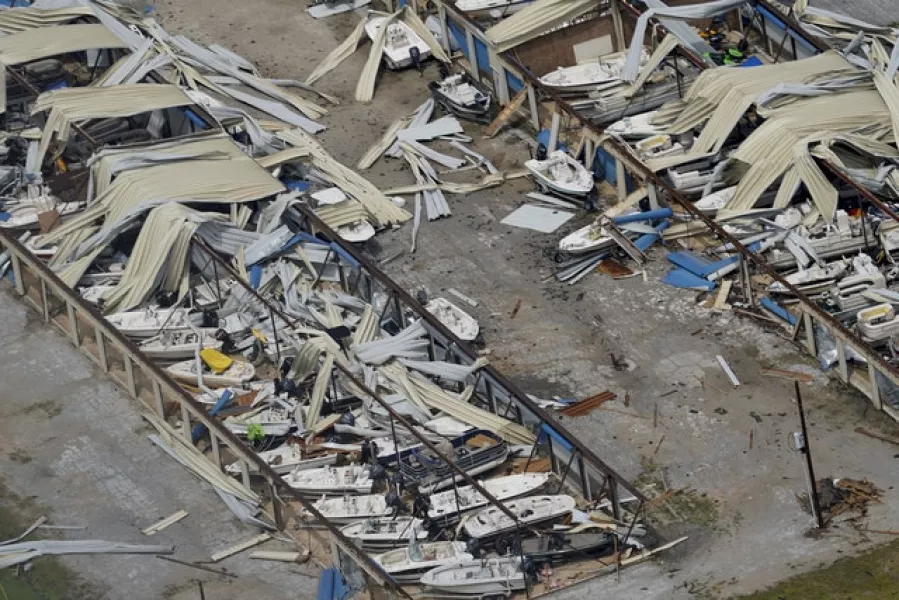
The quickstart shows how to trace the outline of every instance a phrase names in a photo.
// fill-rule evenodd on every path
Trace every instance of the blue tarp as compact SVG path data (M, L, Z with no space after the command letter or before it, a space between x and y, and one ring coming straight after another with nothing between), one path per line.
M541 129L538 133L536 137L537 142L542 144L548 148L550 135L550 131L547 129ZM560 142L557 142L557 150L568 152L568 147Z
M0 211L0 222L4 222L8 221L11 217L11 213L3 211Z
M667 255L668 261L680 268L700 277L706 277L715 272L725 267L738 261L739 257L735 255L721 260L713 261L706 258L694 252L688 251L681 251L679 252L672 252Z
M671 208L663 208L659 209L622 215L613 218L611 221L617 225L634 222L668 218L672 216L673 212Z
M232 399L234 395L230 389L226 389L221 395L212 409L208 411L209 416L214 416L224 409ZM202 423L194 426L192 430L192 439L195 444L206 431L206 426Z
M259 286L260 286L263 272L262 266L257 264L252 266L249 273L249 281L250 285L254 290L258 290Z
M348 590L338 569L331 567L321 572L316 598L316 600L344 600L348 594Z
M667 219L658 224L655 228L658 233L654 234L649 233L641 235L638 239L634 241L634 245L642 252L644 252L655 243L661 239L661 232L668 228L670 223Z
M711 291L716 288L716 283L703 278L683 269L673 269L666 274L661 280L665 284L680 288L694 289Z
M791 325L795 325L798 321L798 318L774 301L767 297L761 299L760 303L762 306L773 314L782 319Z
M738 65L740 67L751 67L762 66L764 63L756 56L751 56Z

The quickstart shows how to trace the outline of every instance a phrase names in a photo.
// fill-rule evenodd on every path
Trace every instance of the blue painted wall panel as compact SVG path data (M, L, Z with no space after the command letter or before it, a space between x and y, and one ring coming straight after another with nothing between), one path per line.
M463 54L467 57L469 53L466 38L465 31L463 27L449 18L447 18L447 24L450 34L456 41Z
M520 79L511 74L509 71L505 71L506 75L506 80L510 95L513 96L517 94L524 86L524 82Z
M482 73L492 76L492 72L489 57L489 53L486 44L477 38L474 38L475 53L478 65L478 70Z

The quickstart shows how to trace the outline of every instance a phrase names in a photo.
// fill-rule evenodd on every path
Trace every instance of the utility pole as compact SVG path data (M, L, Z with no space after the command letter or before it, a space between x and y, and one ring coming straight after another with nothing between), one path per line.
M816 520L817 527L822 530L825 526L820 508L818 494L815 483L815 478L811 454L808 439L806 423L799 383L797 380L795 383L795 394L800 420L801 432L798 436L794 433L797 448L805 457L806 475L809 488L809 497L812 513Z

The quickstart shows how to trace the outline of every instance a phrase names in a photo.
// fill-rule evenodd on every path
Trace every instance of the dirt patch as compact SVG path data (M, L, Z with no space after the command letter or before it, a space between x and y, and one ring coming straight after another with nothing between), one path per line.
M48 418L52 418L57 416L63 411L61 406L56 400L44 400L30 405L24 408L20 412L20 414L30 414L41 413Z
M19 448L9 453L8 456L11 461L21 464L26 464L32 461L32 457L24 450Z

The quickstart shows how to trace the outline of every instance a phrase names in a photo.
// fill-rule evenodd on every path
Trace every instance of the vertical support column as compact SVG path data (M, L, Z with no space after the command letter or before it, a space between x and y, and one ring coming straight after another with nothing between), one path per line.
M622 161L616 158L616 186L618 201L621 202L625 200L627 196L626 173L624 165Z
M873 404L878 410L882 410L882 400L879 389L876 376L877 370L869 360L868 365L868 372L870 384L872 389L871 398Z
M248 465L247 461L241 458L239 461L240 466L242 483L247 489L251 489L251 484L249 472Z
M42 318L45 323L49 323L49 300L47 292L47 288L45 280L41 278L39 283L40 285L40 292L41 308Z
M270 483L269 485L272 502L272 507L274 515L275 524L279 531L283 531L285 529L286 525L282 508L282 501L278 495L278 491L274 484Z
M535 88L529 83L526 86L529 106L529 110L531 118L531 123L535 130L539 131L540 126L539 112Z
M126 381L129 393L135 398L139 398L138 397L134 373L134 365L130 355L126 353L123 354L123 359L126 375Z
M478 63L474 36L470 30L466 28L465 32L467 47L469 55L468 57L472 76L476 81L480 82L481 78Z
M153 389L154 401L154 407L157 413L160 418L165 418L162 390L160 384L155 378L151 376L151 384Z
M500 105L508 104L510 100L510 94L508 86L507 70L499 61L496 57L492 59L492 64L496 66L493 70L494 74L494 88L496 91L497 100Z
M181 404L181 421L182 435L188 442L192 444L191 426L190 419L190 414L188 411L186 404Z
M848 364L846 357L846 347L844 342L839 338L835 338L838 356L838 374L841 380L848 383L849 379Z
M451 56L451 44L449 34L450 36L448 25L446 8L442 3L438 3L438 18L440 26L441 36L441 44L448 57Z
M649 204L650 206L650 210L657 210L660 206L658 200L657 190L655 184L647 183L646 185Z
M803 311L803 322L805 330L806 340L805 344L808 351L812 356L817 356L817 351L814 330L814 319L810 313Z
M611 0L611 10L614 30L613 33L613 42L616 52L625 50L627 47L627 42L624 35L623 23L618 0Z
M10 247L10 259L12 267L14 279L14 290L20 295L24 295L25 293L24 281L22 275L21 263L18 257Z
M211 430L209 430L211 448L214 461L217 467L221 470L222 464L221 454L220 447L220 443L217 435Z
M586 464L582 455L579 455L578 460L578 467L581 484L582 493L585 499L589 501L593 499L592 491L589 477L586 468Z
M77 316L74 304L66 300L67 315L69 323L69 334L71 340L76 347L80 347L80 341L78 327Z
M621 510L617 482L612 477L608 477L608 491L613 515L616 520L621 520Z
M591 133L588 130L585 134L584 147L584 167L589 170L592 170L595 159L595 145L593 137Z
M554 103L553 108L550 132L547 148L547 152L553 152L557 148L561 124L561 116L556 105Z
M98 354L98 358L101 367L104 372L108 372L109 369L105 343L105 337L102 331L99 327L95 327L96 341Z

